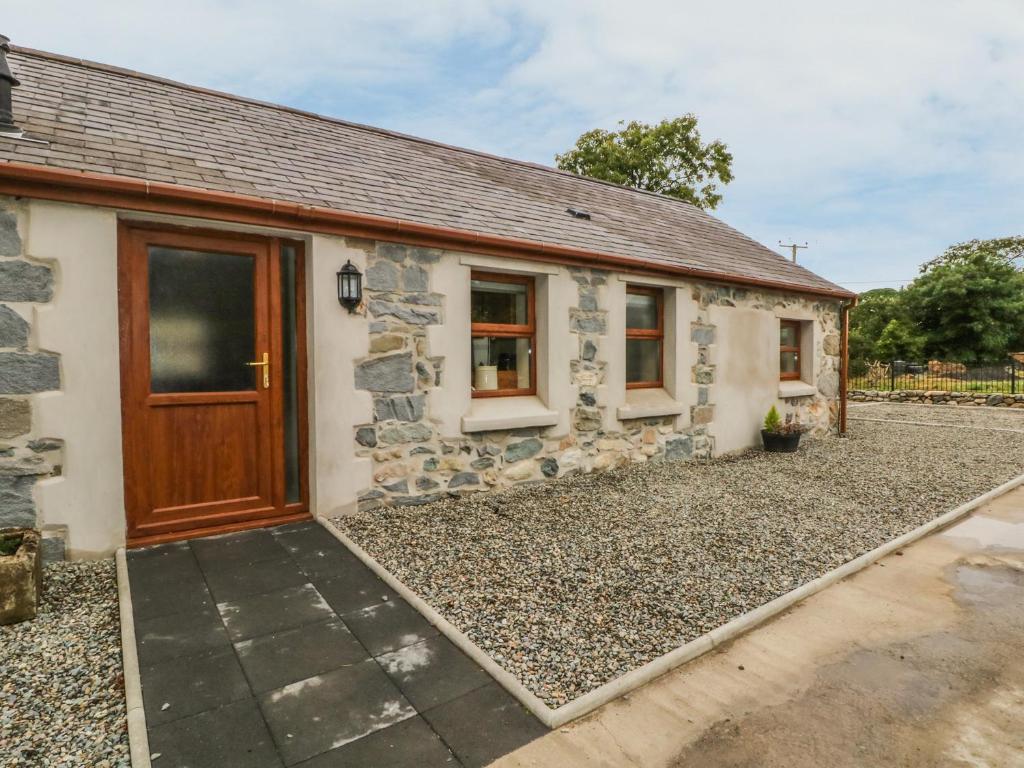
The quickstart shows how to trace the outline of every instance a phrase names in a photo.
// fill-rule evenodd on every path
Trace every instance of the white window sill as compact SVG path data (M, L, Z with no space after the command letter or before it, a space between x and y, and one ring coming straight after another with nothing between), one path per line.
M514 396L510 397L477 398L472 401L469 412L461 418L462 431L466 433L505 430L532 427L550 426L558 423L559 417L558 413L547 408L540 398L535 396Z
M778 397L783 399L790 398L810 396L815 395L817 391L816 387L803 381L780 381L778 391Z
M617 419L622 420L648 418L683 414L686 405L673 399L666 390L659 388L657 389L634 389L626 391L626 404L617 408Z

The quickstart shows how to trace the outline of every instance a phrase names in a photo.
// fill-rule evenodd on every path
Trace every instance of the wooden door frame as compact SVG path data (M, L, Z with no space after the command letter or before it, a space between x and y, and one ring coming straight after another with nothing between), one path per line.
M125 496L126 546L133 547L261 527L309 519L309 481L308 371L305 244L301 240L251 233L133 220L118 220L117 249L118 305L123 474ZM133 246L137 232L179 235L183 240L193 237L258 244L267 247L271 265L266 288L269 308L269 346L271 357L271 391L279 395L270 398L271 455L275 468L272 474L271 500L282 510L279 514L244 520L188 528L186 520L181 530L139 535L137 530L140 511L138 503L136 465L140 459L132 457L133 446L141 444L141 418L135 400L138 396L139 374L133 367L139 364L134 348L133 300L137 291L145 289ZM284 503L283 384L280 274L279 263L282 244L294 247L296 254L295 296L296 318L296 374L300 500L289 504Z

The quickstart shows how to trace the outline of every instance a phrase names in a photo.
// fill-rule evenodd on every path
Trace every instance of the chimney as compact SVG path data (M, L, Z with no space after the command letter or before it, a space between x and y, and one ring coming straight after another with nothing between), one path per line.
M20 85L19 81L14 77L7 62L6 55L9 51L9 40L6 36L0 35L0 136L20 137L23 132L13 123L12 101L12 88Z

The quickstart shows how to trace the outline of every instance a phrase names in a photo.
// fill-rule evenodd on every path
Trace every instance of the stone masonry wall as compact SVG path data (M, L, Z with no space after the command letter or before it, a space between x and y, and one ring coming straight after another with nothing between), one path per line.
M440 435L429 413L430 396L444 397L444 360L431 356L426 328L444 322L444 295L430 291L429 270L444 254L438 250L364 241L358 245L367 251L364 309L369 319L370 355L355 366L356 388L371 391L374 401L374 423L357 425L353 436L360 455L373 458L373 485L360 493L359 509L426 503L448 494L493 489L585 472L600 471L633 462L710 457L714 450L712 390L715 378L709 348L715 341L715 328L708 320L707 309L711 304L777 307L789 303L818 312L824 347L818 374L819 394L792 400L787 413L796 414L819 435L827 429L834 411L828 402L838 394L838 307L763 293L716 287L694 287L694 298L700 306L700 319L691 326L691 338L699 350L691 372L698 389L697 404L691 408L690 426L677 431L672 416L624 421L622 431L605 431L605 408L599 403L598 390L605 380L607 362L602 359L600 337L608 333L604 296L610 275L603 270L570 269L578 290L577 305L568 308L570 327L578 342L574 357L569 361L571 380L578 393L568 434L556 434L556 428L533 428L455 435Z
M977 393L973 392L907 390L883 391L870 390L850 390L847 398L854 402L896 402L999 407L1024 408L1024 394Z
M0 527L38 527L40 523L33 495L33 488L38 479L61 474L63 444L59 437L35 434L32 425L32 398L36 393L59 390L61 386L59 356L53 352L39 349L35 344L30 321L34 307L51 301L56 290L52 266L34 260L24 252L19 223L27 214L22 206L9 199L0 200ZM59 537L46 537L43 548L44 558L49 560L63 558L63 543Z

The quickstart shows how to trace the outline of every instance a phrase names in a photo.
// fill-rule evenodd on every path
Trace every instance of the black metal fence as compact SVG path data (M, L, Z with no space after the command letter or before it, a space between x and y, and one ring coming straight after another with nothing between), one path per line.
M849 389L882 391L911 390L1015 394L1024 393L1024 364L1014 359L1010 358L1002 361L969 363L942 361L913 362L900 360L884 361L850 361Z

